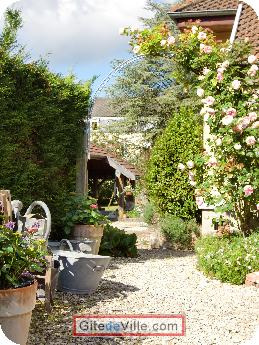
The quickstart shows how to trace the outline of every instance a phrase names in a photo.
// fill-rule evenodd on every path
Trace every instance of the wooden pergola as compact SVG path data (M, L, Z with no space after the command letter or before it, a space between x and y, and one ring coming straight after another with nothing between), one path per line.
M95 197L98 197L98 193L101 186L104 181L109 180L115 180L115 186L118 191L118 202L120 217L125 211L125 205L126 207L124 189L126 185L130 184L134 188L137 180L140 176L138 170L132 165L124 160L120 159L113 154L98 146L91 144L90 149L90 157L87 164L88 175L88 179L93 180L93 192ZM134 197L132 196L131 198L127 196L126 201L130 202L134 202Z

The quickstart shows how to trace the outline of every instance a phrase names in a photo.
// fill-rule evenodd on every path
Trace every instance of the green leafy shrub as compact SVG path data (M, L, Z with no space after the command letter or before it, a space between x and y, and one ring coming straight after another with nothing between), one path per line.
M76 172L76 158L81 155L82 140L84 123L90 92L90 82L85 83L77 82L73 76L63 77L58 74L51 73L48 69L47 63L43 60L27 62L22 50L16 49L16 33L21 23L20 12L8 10L6 14L6 23L0 38L0 110L1 116L0 131L1 139L0 152L1 162L0 189L11 189L12 199L20 199L26 207L34 200L42 200L49 206L52 216L52 235L63 238L60 219L63 215L62 205L68 193L75 190ZM57 236L56 230L61 232Z
M197 207L194 196L194 188L189 184L188 174L183 174L178 168L179 163L192 160L194 156L202 147L202 129L199 116L195 116L191 108L182 108L178 114L173 114L173 117L166 129L156 142L153 148L147 169L146 178L146 183L149 197L157 209L162 213L168 213L176 215L181 218L186 219L194 218L197 214Z
M101 255L107 255L115 257L137 257L137 248L136 246L137 238L136 234L126 234L125 231L119 229L109 224L107 224L104 229L104 233L101 241L99 253Z
M259 233L254 233L248 237L244 237L240 235L218 238L220 237L206 236L197 240L195 247L198 259L198 268L204 272L207 276L216 278L224 282L235 284L243 284L245 281L246 275L251 272L258 271L259 265Z
M186 221L176 216L170 214L166 214L160 222L161 230L177 249L193 249L193 240L194 236L198 237L200 233L200 228L194 219Z
M155 212L155 208L153 204L149 202L145 205L143 212L143 216L144 220L147 224L152 224L154 219Z

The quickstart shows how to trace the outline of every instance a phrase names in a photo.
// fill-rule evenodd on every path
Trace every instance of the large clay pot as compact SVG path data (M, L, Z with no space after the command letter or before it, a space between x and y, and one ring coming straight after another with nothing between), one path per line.
M34 309L36 301L37 282L35 282L29 286L13 289L0 290L0 322L2 330L9 339L15 343L22 345L26 345L28 337L31 319L32 310Z
M78 240L83 240L87 238L88 239L95 241L95 247L93 252L96 256L99 252L100 245L103 234L103 226L101 225L96 225L98 226L92 225L87 225L83 224L85 225L75 225L74 228L73 235L73 239Z

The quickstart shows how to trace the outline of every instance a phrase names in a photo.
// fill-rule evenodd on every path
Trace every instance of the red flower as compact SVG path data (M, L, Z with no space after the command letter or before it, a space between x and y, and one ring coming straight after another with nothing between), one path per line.
M92 204L91 206L90 204L90 208L95 209L97 209L97 205L96 204Z

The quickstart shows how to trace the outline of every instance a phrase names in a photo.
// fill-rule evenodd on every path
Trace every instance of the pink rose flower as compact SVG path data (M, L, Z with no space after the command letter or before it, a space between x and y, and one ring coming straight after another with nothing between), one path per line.
M247 142L245 143L249 146L251 146L255 145L256 141L255 137L253 136L248 136L245 141Z
M98 207L96 204L92 204L91 203L90 208L95 209L99 208Z
M204 53L209 54L212 52L212 48L213 47L209 46L206 45L203 49Z
M224 78L222 73L218 72L217 75L216 80L217 78L217 81L221 82Z
M215 98L211 96L209 96L202 100L202 101L205 105L210 106L214 104L215 100Z
M255 55L250 55L248 58L248 63L252 64L256 62L257 59Z
M233 117L237 114L237 112L235 108L230 108L226 110L226 114Z
M205 32L199 32L198 37L199 40L203 40L206 39L207 36Z
M242 83L238 80L233 80L233 81L231 85L234 90L238 90L240 88L241 84Z
M247 116L245 117L240 119L241 121L241 123L240 123L243 129L247 128L251 121L249 117Z
M247 74L252 77L254 77L256 74L257 73L258 69L257 65L252 65L248 71Z
M202 206L204 202L203 199L203 197L199 196L197 197L196 198L196 203L198 206Z
M194 162L193 161L189 161L186 163L189 169L192 169L194 166Z
M249 118L251 122L255 121L257 119L257 115L256 112L250 112L248 115Z
M162 47L166 45L167 44L167 40L161 40L160 44Z
M167 43L170 45L174 44L176 40L175 37L171 36L169 36L167 40Z
M246 185L243 190L244 190L244 192L246 196L250 196L253 192L254 190L252 186L250 185Z

